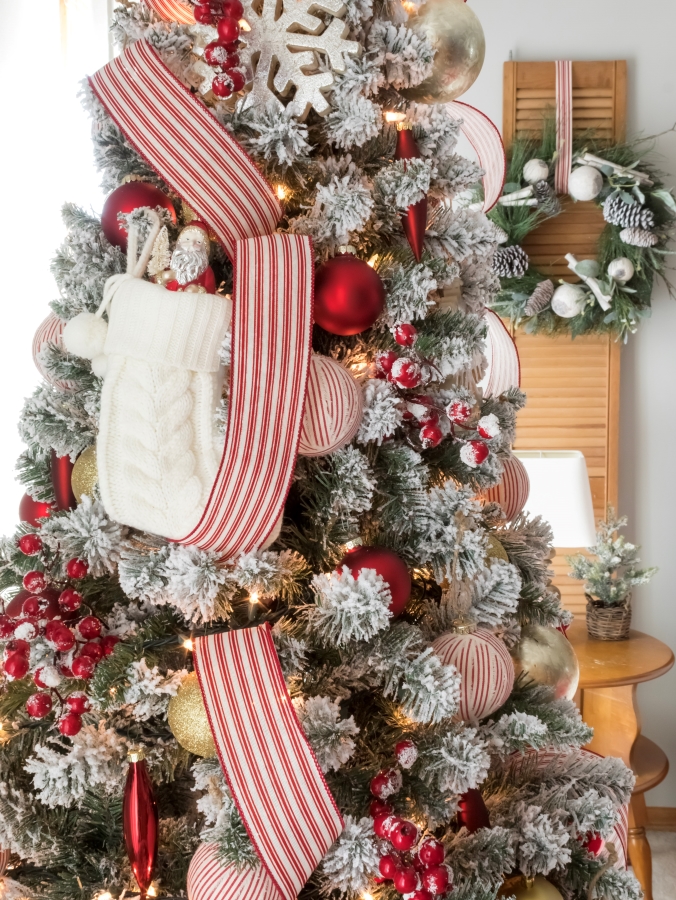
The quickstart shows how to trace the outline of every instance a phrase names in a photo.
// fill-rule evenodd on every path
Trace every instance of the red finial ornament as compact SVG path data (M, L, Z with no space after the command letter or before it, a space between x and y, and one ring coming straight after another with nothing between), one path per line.
M145 900L152 882L157 855L158 843L158 826L159 822L157 806L154 798L152 785L147 768L144 749L136 747L128 753L129 767L125 788L123 806L123 828L126 847L132 870L139 886L141 898Z
M77 508L77 503L72 489L71 478L74 464L71 460L69 455L58 456L54 450L51 451L51 463L50 467L52 483L56 500L56 506L59 511L63 511Z
M420 262L422 255L427 218L427 196L408 208L407 212L402 215L402 222L403 228L416 260ZM395 154L395 160L402 160L420 158L421 154L413 136L412 127L409 122L404 121L396 124L397 132L397 144Z

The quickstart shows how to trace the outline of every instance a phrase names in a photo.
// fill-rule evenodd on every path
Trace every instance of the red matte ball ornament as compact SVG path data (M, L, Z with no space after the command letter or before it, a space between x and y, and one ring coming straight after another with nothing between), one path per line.
M381 314L385 304L385 293L382 281L376 271L364 261L349 253L345 253L328 260L315 273L315 297L314 312L315 322L326 331L332 334L346 336L357 334L371 327Z
M133 181L122 185L113 191L106 200L103 209L101 221L103 231L107 240L112 244L126 250L127 242L127 230L118 219L118 214L128 214L139 208L148 207L154 209L159 206L165 209L169 212L173 225L177 221L175 209L171 200L158 188L151 184L144 182Z
M53 508L51 504L35 500L26 493L21 500L19 507L19 516L21 521L31 525L33 528L39 528L42 524L42 520L50 516Z
M142 748L137 748L129 752L130 763L125 787L123 803L123 830L126 847L132 870L140 889L141 898L145 898L152 882L157 857L159 820L157 807Z
M583 845L594 857L599 857L605 846L605 842L600 833L596 832L592 833L588 833Z
M345 564L350 570L355 579L363 568L374 569L388 585L392 598L389 608L395 618L399 616L403 611L409 599L411 591L411 580L408 568L398 555L389 549L382 547L359 546L349 551L339 563L339 571Z

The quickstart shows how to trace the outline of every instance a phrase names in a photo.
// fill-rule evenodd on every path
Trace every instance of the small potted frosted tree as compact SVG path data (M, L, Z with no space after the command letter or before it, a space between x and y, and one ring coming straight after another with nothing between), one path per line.
M656 568L640 569L638 553L640 548L628 542L617 532L627 524L626 517L616 519L613 509L609 507L607 521L599 524L596 536L596 544L588 550L595 558L580 554L567 559L572 569L570 576L584 581L587 604L587 627L590 637L601 640L622 640L628 637L631 621L631 594L633 586L648 583L656 572Z

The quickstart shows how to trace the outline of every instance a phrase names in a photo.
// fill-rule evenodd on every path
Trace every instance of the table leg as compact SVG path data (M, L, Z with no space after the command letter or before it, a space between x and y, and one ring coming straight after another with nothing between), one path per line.
M651 849L646 835L647 813L646 809L645 794L633 794L629 809L629 822L628 845L631 865L644 893L644 900L653 900L652 885L652 860Z

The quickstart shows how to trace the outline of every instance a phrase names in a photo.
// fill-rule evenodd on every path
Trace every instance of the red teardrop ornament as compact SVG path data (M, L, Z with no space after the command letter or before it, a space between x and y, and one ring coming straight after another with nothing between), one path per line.
M427 220L427 198L423 197L420 201L410 206L406 213L402 214L402 225L408 241L417 261L421 260ZM395 153L395 159L400 160L420 158L421 154L413 136L409 123L400 123L398 127L397 142Z
M77 503L71 485L71 477L74 464L72 463L69 455L58 456L53 449L51 452L51 478L56 500L56 506L59 511L63 511L77 508Z
M459 810L457 814L457 820L459 827L466 827L469 832L473 833L482 828L490 828L490 821L488 811L480 791L476 789L470 789L461 796L459 802Z
M125 788L123 806L123 828L126 847L132 870L139 886L141 898L145 900L152 881L157 856L158 842L158 812L151 781L148 772L142 748L129 752L130 763Z

